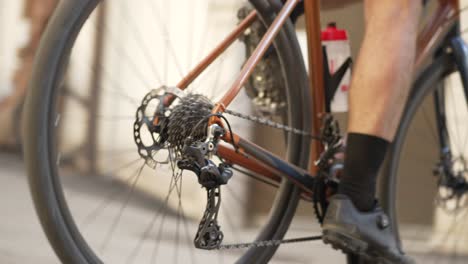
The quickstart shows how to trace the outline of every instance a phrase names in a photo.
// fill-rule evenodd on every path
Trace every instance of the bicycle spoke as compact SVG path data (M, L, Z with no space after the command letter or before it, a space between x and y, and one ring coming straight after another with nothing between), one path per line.
M112 47L111 49L117 57L121 57L125 59L129 63L130 69L137 79L143 83L146 87L146 91L150 90L153 86L148 80L145 76L143 72L140 71L136 63L131 56L127 53L126 49L117 50L115 45L109 45ZM101 27L102 32L106 32L108 37L109 37L111 42L115 43L119 43L119 39L115 37L113 32L105 21L102 25L95 25L96 28ZM102 65L99 65L99 68L105 76L109 77L110 75ZM91 69L96 70L96 66L94 64ZM119 83L113 80L113 84L117 84ZM124 91L124 88L119 90ZM120 86L115 86L118 87Z
M454 237L449 238L450 243L452 243L451 250L450 250L448 255L446 258L447 260L451 260L451 261L447 263L452 263L450 262L454 261L454 257L456 257L456 250L458 246L458 242L460 241L461 237L462 236L460 236L453 238ZM452 231L450 232L449 236L453 236L455 233L459 233L461 231L458 225L460 224L460 220L457 220L457 214L455 214L454 217L454 222L452 223L454 227Z
M183 208L182 201L182 175L181 173L180 187L181 188L177 190L177 188L176 188L179 200L178 207L179 209L180 207L180 212L183 217L182 218L184 226L186 236L189 247L190 252L191 256L191 263L194 263L195 259L194 250L190 243L192 243L188 226L186 215ZM177 166L175 162L172 158L172 155L169 155L171 168L175 171L176 166Z
M227 209L226 208L226 203L223 203L222 206L221 210L225 220L230 230L233 237L234 237L234 241L238 241L236 242L242 241L240 238L239 234L235 231L234 225L232 221L233 217L229 214L229 210Z
M176 190L178 198L179 201L177 205L176 222L176 233L175 237L176 241L175 244L176 244L173 255L173 259L174 259L173 263L178 263L178 259L179 253L178 255L179 245L179 236L180 220L181 192L182 178L181 176L179 183L180 184L176 184Z
M124 202L120 208L118 212L117 217L112 223L108 232L100 248L101 252L104 252L113 235L115 230L119 223L124 211L130 200L132 195L133 194L137 183L145 166L145 164L144 164L137 170L137 175L131 185L131 188L126 197Z
M438 141L438 135L437 137L436 132L435 125L432 124L434 123L430 121L429 115L425 105L423 105L422 108L423 112L423 116L426 122L429 127L430 133L433 140L433 142L437 143Z
M189 10L188 15L187 24L187 28L189 28L194 25L196 20L194 19L195 17L196 12L192 12L194 9L193 1L189 0L187 5ZM186 69L190 69L192 64L193 45L187 45L187 54L186 59L187 57L186 65ZM188 35L188 39L187 43L193 43L194 34L194 30L193 30L186 35Z
M121 193L122 190L116 190L118 191L113 191L108 194L103 200L97 204L99 205L87 215L82 222L82 226L85 228L96 219L99 215L99 214L103 213L104 209L107 208L117 195ZM121 166L106 173L103 173L103 175L111 175L115 173L128 168L135 164L139 161L141 161L141 157L137 159L129 162ZM123 183L126 185L128 183L133 179L136 177L136 173L131 173L130 176L125 179ZM135 171L136 172L139 170Z
M163 32L163 36L166 38L168 46L169 46L169 52L172 56L177 69L180 76L178 77L182 77L185 76L184 72L181 67L180 62L176 53L170 37L170 31L168 31L167 24L163 22L162 23L161 15L156 6L156 2L152 0L152 3L151 8L153 13L153 17L157 20L156 24L160 26L160 30Z
M452 109L451 115L455 118L456 118L456 112L457 114L456 107L456 99L454 95L453 88L449 90L450 98L452 101L451 105ZM455 137L455 142L461 142L460 139L459 128L456 121L455 120L455 124L451 124L456 126L454 127L455 133L453 133ZM460 148L462 146L457 146L459 145L455 143L455 146L453 147L457 148L458 153L463 153ZM453 85L451 82L451 86L453 87Z
M146 44L142 37L143 34L141 33L140 29L136 26L132 26L133 30L131 30L131 31L136 38L137 42L140 46L140 50L142 50L144 54L144 55L147 59L147 61L151 68L159 83L159 86L163 84L161 77L152 58L151 54L148 49ZM120 9L122 14L124 9L128 11L128 13L125 13L124 20L127 24L127 26L130 24L134 25L133 20L129 19L135 16L128 16L129 10L131 10L127 4L127 1L123 1L125 7Z
M105 155L111 154L128 153L137 153L137 148L133 147L129 148L123 149L112 149L98 150L96 151L100 154L107 154Z
M164 69L163 78L164 84L168 84L169 82L169 75L168 77L169 71L169 57L167 52L163 52L162 56L163 56L164 65ZM170 5L171 7L171 2L169 1L163 1L163 10L166 10L164 19L167 20L169 19L171 14L171 10ZM164 50L167 50L169 46L168 37L165 37L163 42Z
M209 38L208 36L210 36L210 30L213 28L208 25L206 20L203 20L202 28L204 29L203 33L200 35L202 39L199 44L198 48L198 52L195 58L199 61L204 57L205 47L207 47L207 42Z
M112 85L110 86L114 88L109 88L101 85L101 89L105 92L106 91L112 93L110 94L118 95L119 97L124 99L129 103L136 107L139 106L139 102L134 98L128 95L123 93L123 88L120 83L113 78L102 66L100 66L100 70L103 75L103 80L105 80L110 81ZM91 69L90 67L90 69L91 74L93 70L97 70L95 66L94 65Z
M220 58L219 68L217 73L215 77L214 84L212 90L211 96L209 97L213 98L214 97L216 93L215 92L218 87L219 89L219 86L218 86L220 82L221 74L223 72L223 68L225 64L225 56L224 56Z
M105 122L109 124L115 123L122 124L128 123L129 124L133 124L135 120L135 117L117 116L111 116L101 115L99 116L93 115L97 120L101 122ZM75 121L73 122L76 123L80 123L85 124L89 123L89 115L85 114L81 115L71 115L67 114L67 117Z
M187 243L190 253L190 261L192 264L197 262L196 259L196 257L194 253L194 249L192 245L192 237L189 235L191 235L189 231L187 218L185 217L183 217L185 234L186 234ZM185 216L184 210L182 204L180 206L182 215Z
M164 225L165 220L166 218L167 212L165 211L162 216L162 217L157 233L155 241L155 247L152 253L150 263L156 263L156 258L159 248L161 242L162 228ZM176 188L179 178L181 178L182 174L180 171L179 173L174 176L173 175L174 181L174 188ZM164 205L165 208L167 208L167 205L168 199ZM169 196L168 194L168 198L169 200Z
M232 190L232 189L228 184L225 189L229 192L231 197L236 201L236 204L238 204L239 208L243 208L242 205L242 204L247 205L246 200L243 199L238 196L234 190Z
M175 180L172 176L169 184L168 193L164 199L163 203L161 204L160 205L153 215L148 226L143 233L143 235L138 242L136 246L132 251L128 258L127 257L126 263L133 263L133 262L141 248L141 247L144 242L148 237L149 234L152 230L156 221L160 215L161 211L167 208L167 204L170 197L170 196L175 188Z

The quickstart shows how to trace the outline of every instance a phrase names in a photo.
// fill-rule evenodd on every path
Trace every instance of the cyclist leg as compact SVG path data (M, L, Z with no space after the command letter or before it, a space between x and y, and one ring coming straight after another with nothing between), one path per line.
M349 150L347 173L343 183L343 192L349 195L358 208L364 211L372 209L375 195L375 177L384 157L386 147L395 135L411 84L416 48L416 40L419 18L422 6L419 1L409 0L390 0L378 1L366 0L365 4L366 22L366 29L365 36L357 62L350 92L350 114L348 142Z
M409 262L401 251L391 233L388 220L375 202L376 176L384 159L387 147L395 135L411 85L416 51L416 42L419 18L422 8L422 1L406 0L365 0L365 8L366 30L364 39L355 69L350 91L350 114L344 175L341 181L338 195L332 197L324 224L324 234L336 234L332 236L324 236L325 240L329 239L337 246L345 250L357 251L363 254L370 254L369 247L381 257L392 262Z

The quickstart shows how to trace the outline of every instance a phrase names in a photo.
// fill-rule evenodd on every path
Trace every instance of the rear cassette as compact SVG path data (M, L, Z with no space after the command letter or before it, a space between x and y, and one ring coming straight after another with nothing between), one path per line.
M136 117L133 128L134 140L138 149L138 153L145 161L147 165L154 169L157 164L168 163L170 158L161 159L156 158L157 153L162 149L167 149L170 155L174 155L180 159L185 145L190 145L195 142L199 142L205 140L207 131L208 117L210 115L213 105L207 97L199 94L185 94L180 90L176 88L161 87L150 91L143 99L136 112ZM167 102L171 96L176 99Z

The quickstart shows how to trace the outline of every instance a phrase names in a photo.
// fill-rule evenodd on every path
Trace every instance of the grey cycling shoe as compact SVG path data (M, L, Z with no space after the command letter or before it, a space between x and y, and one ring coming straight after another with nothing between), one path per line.
M380 207L377 207L373 210L369 212L362 212L358 210L347 196L339 194L331 197L324 221L323 226L323 242L330 244L336 249L340 249L345 253L351 253L359 255L367 259L375 261L378 263L396 263L400 264L415 263L412 259L405 255L399 247L397 242L392 232L389 219Z

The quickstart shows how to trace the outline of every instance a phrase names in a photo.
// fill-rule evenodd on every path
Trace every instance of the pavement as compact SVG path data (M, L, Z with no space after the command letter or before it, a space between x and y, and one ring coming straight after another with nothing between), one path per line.
M41 228L35 213L29 191L23 167L19 155L8 155L1 154L0 159L0 210L1 214L0 225L0 263L6 264L33 263L60 263L51 248Z
M0 264L26 264L30 263L43 264L61 263L55 255L44 234L35 213L32 201L29 192L23 165L19 155L9 154L0 154L0 206L1 217L0 224ZM310 243L283 245L270 263L282 264L291 263L344 263L344 256L319 242L308 242ZM428 232L424 228L412 227L404 230L405 237L412 254L417 255L420 263L468 263L468 258L463 257L455 258L450 258L451 262L446 262L446 258L442 259L433 251L427 249ZM140 220L148 217L147 209L143 204L135 214L133 219L122 221L121 225L125 228L113 248L108 254L107 263L122 263L124 256L121 249L125 249L135 244L136 236L136 229ZM293 237L316 234L320 231L317 225L309 224L308 219L298 219L295 224L295 228L288 233L288 237ZM175 256L170 252L174 242L169 241L163 243L160 251L169 253L164 263L174 263L174 258L179 260L179 264L185 258L189 259L191 254L190 243L182 243L180 256ZM204 263L234 263L235 254L226 253L219 258L202 257ZM102 221L97 223L88 231L93 234L108 226L108 222ZM137 258L133 263L144 263ZM136 200L145 203L145 197ZM86 199L98 199L91 196ZM173 232L173 230L164 230L164 232ZM86 184L79 184L83 188Z

